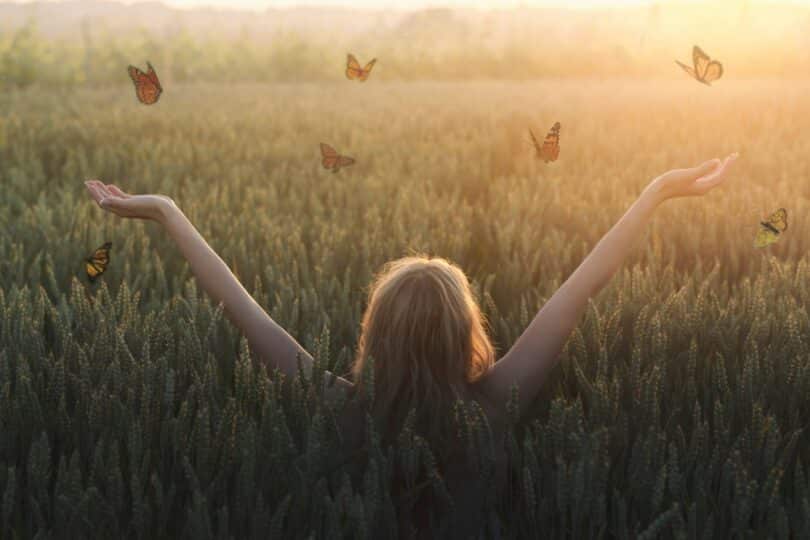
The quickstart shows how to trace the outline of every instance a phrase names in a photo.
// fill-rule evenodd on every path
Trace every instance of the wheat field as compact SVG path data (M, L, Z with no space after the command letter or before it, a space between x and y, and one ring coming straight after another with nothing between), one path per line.
M470 275L499 352L506 352L530 319L657 173L740 151L731 179L706 198L669 201L660 210L630 260L588 309L530 417L515 425L510 447L511 496L491 503L486 511L499 516L502 537L798 538L810 536L810 447L805 430L810 408L808 158L810 154L810 83L736 80L707 88L692 81L552 80L539 83L495 82L172 86L153 108L138 105L130 87L70 90L36 88L0 95L0 433L0 538L126 537L131 538L379 538L402 507L389 493L387 479L397 463L440 494L429 451L413 433L400 448L372 447L358 486L340 470L322 471L336 436L311 382L299 379L288 397L275 374L253 361L237 333L197 289L181 256L155 224L119 220L99 210L84 192L83 180L96 177L134 192L159 192L172 197L277 322L316 355L321 365L345 373L356 343L368 283L385 261L415 252L447 257ZM760 251L751 246L759 219L780 206L789 211L789 228L777 245ZM556 120L562 123L560 160L548 166L533 160L526 129L544 133ZM113 242L111 269L93 286L83 277L83 258L104 241ZM334 175L319 166L319 141L357 159L357 164ZM488 461L480 457L482 478L489 474Z

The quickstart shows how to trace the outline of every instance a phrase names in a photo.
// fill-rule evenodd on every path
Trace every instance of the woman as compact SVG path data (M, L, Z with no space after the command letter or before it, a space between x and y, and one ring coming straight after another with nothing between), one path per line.
M504 432L507 402L514 384L519 387L519 411L524 412L555 365L560 352L589 300L607 284L660 204L671 198L703 195L723 182L736 153L723 160L713 159L693 168L672 170L656 178L544 306L508 352L497 363L480 312L463 271L443 259L412 257L390 262L373 283L363 321L353 372L353 382L337 376L335 386L364 397L361 373L372 358L376 392L371 407L387 438L395 437L407 415L413 410L415 427L434 447L453 448L453 404L458 400L475 401L482 407L495 438ZM170 198L158 195L130 195L115 186L89 180L85 185L100 207L122 217L148 219L159 223L176 243L200 285L216 303L221 303L227 316L245 335L254 353L291 378L298 372L299 358L307 375L312 371L312 357L259 306ZM444 452L445 478L452 494L459 499L456 509L469 509L456 520L460 523L470 522L469 508L476 502L462 468L447 458L453 451ZM347 408L344 426L363 425L363 416ZM423 514L407 517L426 529Z

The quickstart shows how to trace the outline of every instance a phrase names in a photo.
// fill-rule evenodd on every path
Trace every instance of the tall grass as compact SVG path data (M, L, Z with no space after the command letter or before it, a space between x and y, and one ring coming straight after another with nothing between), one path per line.
M509 436L510 496L489 502L482 515L499 518L505 537L806 537L810 532L810 452L805 428L810 411L808 211L806 86L776 83L720 84L710 90L695 83L387 84L168 87L156 107L138 106L130 86L102 91L5 93L0 106L0 537L358 538L384 536L413 500L390 491L390 478L400 470L414 491L435 494L436 531L448 532L440 519L450 502L426 442L406 429L394 448L383 448L371 432L359 473L335 466L332 459L338 440L333 412L321 405L316 386L300 377L289 386L250 355L237 333L196 288L184 260L156 226L107 216L87 198L81 181L95 176L135 192L160 192L173 197L269 313L318 357L319 365L345 372L355 346L367 283L385 261L415 251L445 256L460 264L473 280L499 351L505 352L538 309L656 173L738 150L742 155L728 184L705 199L672 201L660 209L643 242L608 288L595 299L565 348L558 368L531 413ZM532 161L525 128L543 132L557 119L563 124L561 158L549 167ZM750 245L760 216L782 205L789 211L789 229L777 246L756 252ZM107 239L113 242L111 269L96 286L82 277L82 258ZM320 168L318 146L321 140L359 160L335 176ZM473 443L483 482L491 472L491 455ZM468 410L471 441L485 440L481 420Z

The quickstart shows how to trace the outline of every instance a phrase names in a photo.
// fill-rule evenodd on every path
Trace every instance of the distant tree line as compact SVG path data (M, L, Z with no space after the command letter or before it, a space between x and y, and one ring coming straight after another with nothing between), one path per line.
M264 31L225 32L176 24L157 29L136 25L126 30L85 19L66 35L47 34L39 30L39 21L32 17L22 24L0 27L0 87L102 85L126 82L126 65L152 62L162 80L172 83L229 82L316 82L342 79L346 51L354 51L362 62L373 56L379 59L373 78L377 80L521 80L551 78L614 78L683 77L672 61L676 58L689 62L693 32L681 34L681 19L662 24L657 17L589 22L570 17L557 26L535 14L524 23L514 14L510 20L501 14L488 25L485 18L468 20L443 10L413 14L396 26L369 26L366 14L363 30L346 29L342 22L333 33L279 24ZM739 23L749 30L729 28L700 42L709 53L723 61L727 68L726 77L760 78L775 77L803 78L810 70L810 55L800 47L807 39L800 20L793 28L794 37L772 22L763 31L761 18ZM740 36L754 33L762 37L754 42L742 43Z

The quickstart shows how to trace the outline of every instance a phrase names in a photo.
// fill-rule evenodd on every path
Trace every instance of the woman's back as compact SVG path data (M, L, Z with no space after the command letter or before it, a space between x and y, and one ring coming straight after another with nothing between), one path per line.
M389 431L381 440L384 452L395 459L390 492L397 511L399 538L497 538L500 531L493 507L505 489L508 466L504 442L506 419L484 398L477 395L472 385L464 400L458 401L455 411L460 416L459 423L452 436L438 441L428 439L417 421L411 426L388 426ZM366 401L356 397L349 400L340 417L339 424L344 441L343 454L335 459L343 463L351 461L352 478L355 489L361 489L368 464L368 415L372 413ZM410 479L402 458L408 446L415 446L421 451L429 450L435 462L438 479L429 478L425 465ZM378 435L387 428L378 424L374 425ZM383 530L389 525L382 523Z

